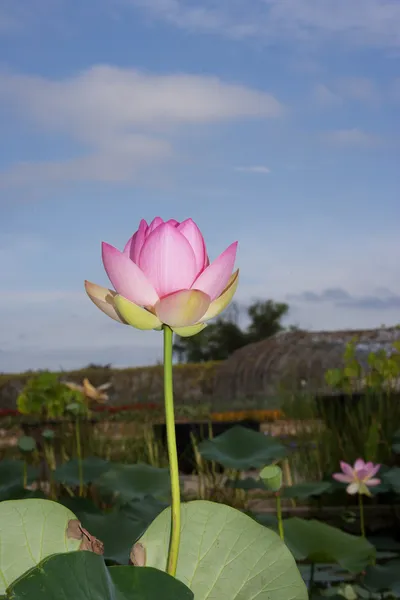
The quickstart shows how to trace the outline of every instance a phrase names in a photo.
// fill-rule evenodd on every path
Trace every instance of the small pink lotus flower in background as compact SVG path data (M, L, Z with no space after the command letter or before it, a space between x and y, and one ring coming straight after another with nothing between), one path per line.
M107 243L102 243L102 258L105 269L115 291L85 281L86 292L97 307L114 320L144 330L161 329L163 324L170 326L174 332L182 336L194 335L206 327L205 322L221 313L231 301L237 288L239 271L232 273L236 256L237 242L233 243L210 265L202 233L191 218L180 223L173 219L165 222L158 216L150 224L142 220L136 233L130 238L122 252Z
M370 496L372 496L368 488L376 486L381 483L381 479L373 477L378 473L381 465L370 462L366 462L362 459L357 459L355 462L353 467L345 462L341 461L340 466L343 473L334 473L333 478L340 482L349 484L346 489L347 493L352 495L357 494L364 494Z

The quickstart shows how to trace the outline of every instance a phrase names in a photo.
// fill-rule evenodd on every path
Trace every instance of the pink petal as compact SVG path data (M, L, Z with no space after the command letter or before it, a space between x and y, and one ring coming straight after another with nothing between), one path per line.
M155 312L160 321L172 327L187 327L196 324L206 312L210 304L210 298L203 292L196 290L181 290L161 298L154 308Z
M223 253L204 270L195 281L192 286L193 289L197 289L203 291L210 296L211 300L212 301L220 295L225 288L232 274L235 261L238 243L236 242L228 247Z
M347 463L343 461L340 461L340 467L343 473L352 477L352 480L354 477L354 471L352 467Z
M196 262L196 275L200 273L203 269L205 264L206 258L206 249L204 239L198 227L192 219L187 219L178 225L177 228L185 237L189 242L191 246L195 256Z
M345 483L351 483L354 479L352 476L341 473L334 473L332 476L334 479L340 482Z
M137 232L135 232L128 241L125 246L123 250L123 253L129 257L130 257L131 250L132 246L134 246L137 236Z
M366 463L366 464L363 469L361 469L357 472L357 476L360 480L365 481L366 481L374 477L379 470L381 465L380 464L376 465L373 465L373 463ZM372 467L368 468L368 465L372 465Z
M191 288L193 282L196 275L196 266L195 257L191 246L187 239L172 225L165 223L158 226L146 239L139 258L139 264L141 269L152 283L159 296L162 297L179 290Z
M359 471L357 470L364 469L366 465L366 464L363 459L360 458L356 460L354 464L354 470Z
M179 226L180 222L174 219L170 219L166 222L174 226L175 227Z
M139 255L146 237L148 226L146 221L142 219L140 223L137 231L130 239L126 245L123 252L128 255L131 260L137 264L138 262Z
M143 306L153 306L159 299L157 294L154 288L146 276L137 265L124 254L112 246L103 242L102 247L102 257L104 266L108 276L115 289L118 293L136 304Z
M372 478L373 477L377 474L380 469L381 465L379 464L374 465L371 463L372 467L368 468L368 477Z
M356 471L355 470L355 475L358 480L363 481L367 479L368 477L368 473L367 469L363 468Z
M368 486L376 486L380 484L381 482L382 481L378 478L371 478L373 479L366 480L365 483Z
M151 223L150 224L147 231L146 236L147 237L160 225L164 223L163 219L160 217L155 217Z

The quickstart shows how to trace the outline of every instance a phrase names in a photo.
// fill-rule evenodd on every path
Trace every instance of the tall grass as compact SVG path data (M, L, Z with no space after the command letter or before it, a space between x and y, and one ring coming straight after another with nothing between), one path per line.
M334 396L317 399L304 393L294 394L283 401L283 409L287 417L296 420L296 452L292 455L291 466L296 479L309 480L320 480L338 469L340 459L352 463L359 457L378 463L389 465L393 464L394 456L392 449L394 435L400 428L400 396L385 391L367 390L365 394L349 396Z

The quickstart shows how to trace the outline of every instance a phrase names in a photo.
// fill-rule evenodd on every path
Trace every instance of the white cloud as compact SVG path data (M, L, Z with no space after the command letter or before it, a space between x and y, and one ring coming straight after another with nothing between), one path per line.
M343 101L341 97L330 89L329 87L323 84L317 84L314 88L312 93L314 101L318 105L322 107L328 107L341 105Z
M165 161L173 156L173 149L167 140L152 138L142 135L126 134L105 145L89 155L62 161L50 161L17 163L13 165L5 172L0 172L0 186L27 186L43 182L52 183L66 181L83 181L120 182L129 181L140 173L147 165Z
M234 2L230 0L178 0L111 0L112 4L129 5L139 8L155 18L164 20L178 27L191 31L215 33L233 38L258 37L269 43L284 40L307 42L314 44L322 41L345 40L346 42L371 46L396 47L400 46L400 3L396 0L238 0Z
M266 166L260 165L256 165L252 166L240 166L235 168L236 171L245 173L264 174L268 174L272 171Z
M342 78L332 81L328 85L321 83L316 84L312 91L312 96L316 104L322 107L330 107L343 105L346 102L356 102L372 106L377 106L381 100L381 93L372 79L364 77L358 77L355 76Z
M15 165L8 171L0 174L0 184L24 184L37 180L55 181L74 180L127 181L145 165L171 157L173 152L169 134L181 133L187 126L250 118L273 118L282 115L283 107L271 94L231 83L226 83L215 77L182 74L170 75L152 75L133 70L100 65L65 80L53 80L32 76L5 74L0 75L0 102L14 109L24 118L47 130L68 136L90 150L87 155L65 161L31 162Z
M352 128L350 129L345 129L328 132L324 135L325 139L330 143L340 146L356 147L365 148L370 148L378 145L381 141L379 137L375 135L356 128Z
M371 79L364 77L346 77L338 80L336 84L336 88L341 96L347 99L363 102L369 104L377 104L380 99L380 94L375 83Z

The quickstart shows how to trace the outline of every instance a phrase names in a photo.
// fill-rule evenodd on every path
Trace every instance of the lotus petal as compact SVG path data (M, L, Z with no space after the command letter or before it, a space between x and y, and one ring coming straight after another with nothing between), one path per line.
M83 383L84 394L89 398L95 400L96 400L104 394L100 393L97 388L91 384L88 378L84 378Z
M172 327L173 332L180 336L181 337L190 337L202 331L207 325L204 323L197 323L197 324L185 327Z
M134 303L143 306L153 306L158 300L158 296L153 286L140 268L124 254L109 244L103 242L102 251L103 263L108 276L117 293Z
M365 482L362 482L357 485L359 485L358 489L358 493L361 494L365 495L369 497L372 497L372 495L370 491Z
M340 462L340 467L343 473L352 477L353 480L354 478L354 469L347 463L343 461Z
M340 482L345 483L349 483L353 482L354 478L355 477L351 476L341 473L334 473L332 476L334 479Z
M380 484L381 482L382 481L378 478L372 478L367 480L366 479L365 484L368 486L376 486Z
M107 288L102 287L94 283L85 280L85 289L88 296L97 307L109 317L121 323L126 324L117 311L114 304L114 299L116 295L116 292Z
M365 468L366 466L366 464L363 459L360 458L356 460L354 464L354 470L357 471L358 471Z
M150 330L161 326L162 324L155 314L139 306L120 295L115 296L115 304L119 312L128 324L140 330Z
M150 223L147 231L146 236L147 237L159 226L164 223L163 219L160 217L155 217L151 223Z
M175 227L167 223L158 226L147 238L143 246L139 259L140 268L152 283L160 298L177 291L191 288L196 274L196 262L194 253L190 244L183 234Z
M213 318L221 313L231 302L236 291L238 286L239 276L239 269L231 276L227 286L220 296L211 303L206 313L202 318L201 321L204 322Z
M154 307L155 312L160 320L171 327L187 327L195 324L199 321L210 305L210 298L204 292L197 290L181 290L160 299Z
M187 219L181 223L177 226L177 230L181 232L189 242L191 246L195 256L196 266L196 276L204 269L206 260L206 248L203 236L199 228L192 219Z
M375 476L378 472L380 469L381 465L379 464L373 465L371 462L372 466L367 469L368 471L368 477L371 478Z
M77 392L83 393L83 386L81 385L76 384L73 382L69 382L66 381L62 382L65 386L74 391L79 391Z
M193 283L192 288L201 290L210 296L211 301L215 300L223 291L227 285L233 271L237 249L237 241L228 247L222 254L205 269Z
M145 240L148 228L147 222L143 218L140 223L137 231L130 239L126 245L124 249L124 254L127 254L132 261L138 264L139 256Z
M360 485L358 482L353 482L348 485L346 489L347 493L351 495L355 495L359 491Z

